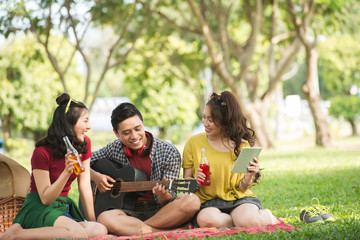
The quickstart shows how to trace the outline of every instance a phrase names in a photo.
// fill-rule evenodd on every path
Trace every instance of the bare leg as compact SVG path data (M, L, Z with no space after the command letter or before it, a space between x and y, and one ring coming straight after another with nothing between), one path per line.
M64 216L60 216L55 222L53 227L46 227L27 229L23 229L19 224L15 224L10 227L4 234L0 235L0 240L10 240L14 239L21 240L38 240L60 238L88 238L88 235L86 231L80 224L73 220L69 218Z
M145 221L145 223L154 228L165 229L177 227L191 220L200 207L200 199L194 194L189 195L181 195L171 202L167 204L163 207L152 217Z
M198 223L200 227L215 227L219 228L226 227L234 227L234 224L232 218L229 214L225 213L222 213L218 208L212 207L209 207L202 209L199 213L197 217L197 223Z
M19 231L23 230L20 225L20 224L15 223L17 224L14 224L9 228L2 234L0 234L0 240L8 240L17 239L16 234L17 233L19 233Z
M146 224L141 220L134 217L130 216L118 209L106 211L99 215L97 221L105 225L109 233L119 236L125 235L126 236L140 234L144 234L159 231L158 229L155 229Z
M263 209L265 210L260 210L259 213L261 217L262 221L262 225L265 226L271 224L277 224L281 222L282 221L280 221L273 215L269 209Z
M144 222L137 218L126 215L125 213L118 209L106 211L102 213L98 216L98 221L106 226L109 232L110 233L119 236L124 235L128 236L138 234L143 234L160 231L163 229L176 227L190 220L200 207L200 201L198 197L194 195L183 195L177 198L163 207L153 216Z
M266 226L270 224L275 224L279 222L276 218L276 217L272 215L271 211L267 209L263 210L259 210L257 206L253 204L242 204L234 209L230 214L232 216L235 226L244 227L253 227Z
M85 230L88 236L88 238L91 238L99 236L107 235L108 232L106 227L100 223L91 221L86 221L88 222L79 222L79 223Z

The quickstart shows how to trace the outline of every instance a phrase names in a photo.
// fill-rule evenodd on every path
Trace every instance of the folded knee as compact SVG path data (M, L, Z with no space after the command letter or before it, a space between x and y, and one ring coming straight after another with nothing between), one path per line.
M197 212L200 208L201 202L200 204L200 199L194 194L190 195L186 195L183 200L182 207L183 210L189 212Z
M199 226L199 227L204 228L214 227L218 227L218 223L217 220L208 216L200 215L199 214L196 220Z
M97 222L98 222L107 226L107 224L112 223L116 217L124 215L126 216L126 213L125 213L121 211L116 209L117 210L110 210L102 212L97 218Z
M96 222L91 222L91 224L88 224L86 228L87 233L90 238L98 236L106 235L108 233L107 229L103 224Z
M95 232L96 236L107 235L108 233L108 232L107 228L103 225L99 223L98 223L96 227L96 231Z

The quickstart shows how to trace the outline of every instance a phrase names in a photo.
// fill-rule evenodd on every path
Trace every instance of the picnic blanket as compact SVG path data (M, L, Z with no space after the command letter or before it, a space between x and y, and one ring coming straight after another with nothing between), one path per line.
M239 233L250 234L265 233L270 232L287 231L287 232L296 230L294 226L290 224L282 223L278 223L280 224L270 225L263 227L245 228L247 227L238 227L222 229L212 228L208 228L182 229L177 230L173 231L165 231L141 235L127 236L123 236L119 237L112 235L100 236L95 238L91 238L91 240L114 240L137 239L145 239L143 240L152 239L200 239L208 237L221 236L225 237L228 236L235 235Z

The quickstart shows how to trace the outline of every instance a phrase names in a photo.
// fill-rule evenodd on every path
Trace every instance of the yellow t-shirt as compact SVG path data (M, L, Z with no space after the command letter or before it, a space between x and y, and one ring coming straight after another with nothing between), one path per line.
M202 204L211 199L218 198L228 201L239 199L245 197L256 197L250 190L246 190L245 193L241 192L238 187L241 180L245 174L243 173L230 173L235 162L236 158L234 151L228 151L224 152L215 150L209 143L205 132L191 137L186 143L184 147L182 168L186 169L187 168L192 168L192 174L195 176L201 160L201 148L205 148L208 162L209 162L211 175L210 174L211 186L200 186L196 194L200 199ZM241 148L250 146L248 142L244 142L240 147Z

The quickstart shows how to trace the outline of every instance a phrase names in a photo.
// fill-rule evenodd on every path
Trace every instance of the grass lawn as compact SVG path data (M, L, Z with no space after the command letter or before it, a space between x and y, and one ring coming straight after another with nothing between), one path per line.
M237 239L241 238L248 239L360 239L360 137L334 138L334 147L329 149L314 147L314 138L308 138L289 141L276 142L276 150L270 150L264 149L259 157L264 176L260 184L252 188L253 192L262 200L264 208L268 208L278 217L286 218L285 222L293 225L300 230L291 232L273 233L248 235L240 234L225 239ZM308 206L313 197L320 199L320 204L329 207L331 213L337 220L333 223L310 225L300 222L299 215L301 208ZM77 199L77 187L74 183L71 197ZM91 136L94 144L96 137ZM218 236L210 239L220 239ZM100 148L96 146L94 150Z
M334 149L314 148L313 139L306 139L276 143L279 149L275 150L266 150L261 153L260 160L264 175L261 184L252 189L262 201L264 207L272 210L275 216L286 218L285 222L302 229L296 232L256 235L241 236L242 238L251 239L360 239L360 141L359 137L342 139L334 141ZM309 205L313 197L319 198L321 204L330 208L330 212L335 218L336 222L317 225L308 225L300 221L299 214L302 208Z

